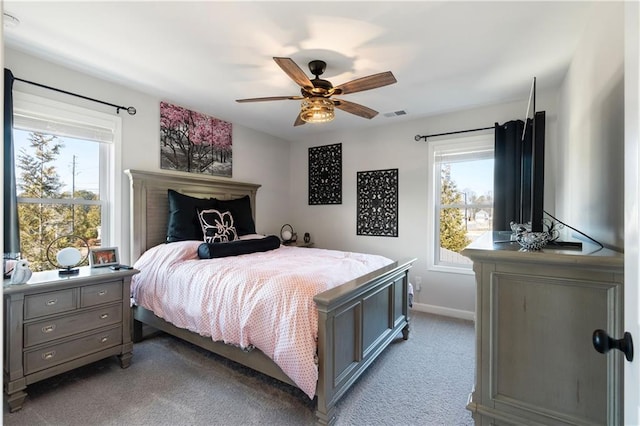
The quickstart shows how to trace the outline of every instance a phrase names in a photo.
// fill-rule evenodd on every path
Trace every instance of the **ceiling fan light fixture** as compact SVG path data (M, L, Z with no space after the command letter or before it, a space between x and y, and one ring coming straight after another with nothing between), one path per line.
M321 97L312 97L302 100L301 107L300 118L307 123L323 123L331 121L335 118L334 104L331 100Z
M335 118L334 108L337 107L343 111L369 120L379 113L372 109L356 103L339 99L331 100L332 95L341 95L359 92L393 84L397 82L393 74L389 71L355 79L335 87L330 81L321 79L320 75L324 73L326 66L324 61L316 60L309 62L309 68L315 78L311 81L302 69L290 58L274 57L274 60L280 67L300 88L301 96L278 96L242 99L235 100L239 102L256 102L282 100L302 100L301 109L294 122L293 126L299 126L306 123L323 123L331 121Z

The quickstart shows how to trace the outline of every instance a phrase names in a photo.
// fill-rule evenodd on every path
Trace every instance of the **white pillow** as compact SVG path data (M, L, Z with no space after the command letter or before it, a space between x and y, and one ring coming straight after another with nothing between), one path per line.
M204 242L209 243L227 242L234 241L238 239L237 231L234 225L233 217L229 211L221 212L215 209L210 209L206 210L198 211L198 216L202 229L204 237Z

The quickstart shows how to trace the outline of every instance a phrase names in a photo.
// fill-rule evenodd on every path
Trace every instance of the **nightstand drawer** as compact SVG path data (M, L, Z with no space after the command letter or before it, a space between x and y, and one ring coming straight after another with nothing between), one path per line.
M24 307L24 318L29 319L73 310L76 308L75 301L75 289L65 289L67 290L62 290L38 294L36 295L25 296Z
M25 325L24 341L24 346L27 347L80 333L86 331L118 323L122 321L122 305L118 304L100 308L89 311L48 320L33 323Z
M24 374L27 375L74 359L79 358L122 343L122 325L117 327L101 331L78 339L36 350L28 351L24 353Z
M80 303L81 307L87 307L110 302L122 300L122 281L114 281L105 283L83 287L81 289L81 301Z

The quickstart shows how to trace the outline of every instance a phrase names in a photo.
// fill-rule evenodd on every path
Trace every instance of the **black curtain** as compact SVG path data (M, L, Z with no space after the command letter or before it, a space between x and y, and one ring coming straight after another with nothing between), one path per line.
M528 119L524 142L521 137L526 124L520 120L510 121L504 124L495 123L494 170L494 196L493 229L497 231L510 230L510 222L525 223L531 221L531 176L532 154L532 120Z
M13 129L13 110L12 89L14 78L10 70L5 68L4 71L4 174L3 190L4 198L4 240L3 244L4 254L4 259L15 259L19 258L20 250L20 240L17 201L17 192L14 162Z

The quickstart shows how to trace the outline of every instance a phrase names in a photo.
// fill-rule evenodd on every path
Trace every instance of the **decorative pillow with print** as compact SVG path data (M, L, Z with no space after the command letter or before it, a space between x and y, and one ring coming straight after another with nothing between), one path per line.
M209 209L198 211L198 215L204 236L204 241L207 243L215 243L235 241L238 237L234 222L233 217L229 211L221 212L215 209Z

